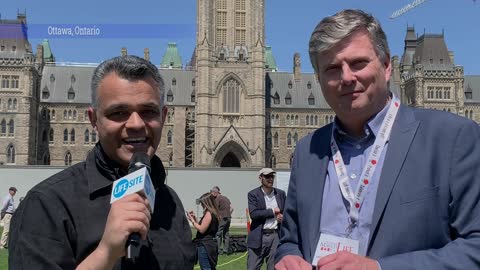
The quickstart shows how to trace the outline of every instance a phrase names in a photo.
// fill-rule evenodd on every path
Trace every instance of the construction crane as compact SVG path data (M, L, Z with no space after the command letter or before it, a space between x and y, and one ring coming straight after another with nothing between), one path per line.
M422 4L428 0L414 0L413 2L399 9L392 13L392 14L390 17L390 19L394 19L404 14ZM477 0L472 0L475 1Z

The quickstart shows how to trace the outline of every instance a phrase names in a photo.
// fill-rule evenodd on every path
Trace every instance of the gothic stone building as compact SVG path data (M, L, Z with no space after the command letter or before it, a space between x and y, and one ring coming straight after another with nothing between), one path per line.
M301 72L300 54L293 55L293 72L278 72L270 46L265 45L264 24L264 0L197 0L197 33L195 50L188 64L184 66L175 44L170 42L159 65L160 73L166 82L165 101L169 109L158 154L166 166L183 167L263 167L288 168L297 140L314 130L333 121L335 115L324 99L315 75ZM24 31L27 21L25 15L19 13L16 20L0 20L0 163L6 165L69 165L82 161L98 139L88 120L86 112L90 102L90 80L95 66L58 64L47 40L38 45L34 53ZM447 49L443 35L425 34L419 37L412 27L407 27L403 57L392 57L393 71L390 88L406 105L447 111L480 121L480 76L465 76L462 66L455 65L453 53ZM144 57L150 60L149 49L144 50ZM129 53L123 47L120 54Z

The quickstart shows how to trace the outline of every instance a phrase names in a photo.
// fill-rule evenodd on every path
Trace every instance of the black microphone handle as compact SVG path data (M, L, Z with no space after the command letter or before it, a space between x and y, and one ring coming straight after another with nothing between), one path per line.
M126 244L126 258L134 261L137 257L138 258L140 251L140 244L141 236L139 233L135 232L136 233L131 233L128 238Z
M141 235L136 232L130 234L127 240L126 245L126 258L135 262L135 259L139 257L140 251L140 247ZM131 173L143 167L147 167L148 172L150 172L150 158L147 153L140 152L136 152L132 155L128 169L128 173Z

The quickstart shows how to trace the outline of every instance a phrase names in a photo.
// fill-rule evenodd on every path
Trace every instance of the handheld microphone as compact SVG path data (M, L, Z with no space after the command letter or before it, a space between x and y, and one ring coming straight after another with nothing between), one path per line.
M155 201L155 190L150 177L150 157L145 153L139 152L135 152L130 161L128 169L128 175L125 176L115 181L113 184L110 204L130 194L138 193L146 197L149 203L149 211L153 214ZM134 260L138 257L140 250L140 241L141 237L139 233L131 233L126 243L126 258Z

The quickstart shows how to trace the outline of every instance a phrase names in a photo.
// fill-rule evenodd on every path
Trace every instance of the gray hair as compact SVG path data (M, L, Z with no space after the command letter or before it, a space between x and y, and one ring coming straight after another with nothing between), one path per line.
M382 62L390 61L388 60L390 53L387 41L386 35L377 19L371 15L361 10L355 10L347 9L339 12L332 16L324 18L315 28L311 36L309 43L309 54L311 62L315 72L318 73L317 59L319 55L329 50L344 39L348 37L358 30L366 30L369 34L372 44L374 47L377 55Z
M102 80L111 73L115 73L121 78L129 80L135 80L151 78L154 80L158 87L160 95L160 106L163 107L164 86L164 82L157 68L149 61L139 57L131 55L124 56L120 56L109 59L101 63L95 70L92 77L91 86L91 106L95 109L97 109L98 103L98 88Z

